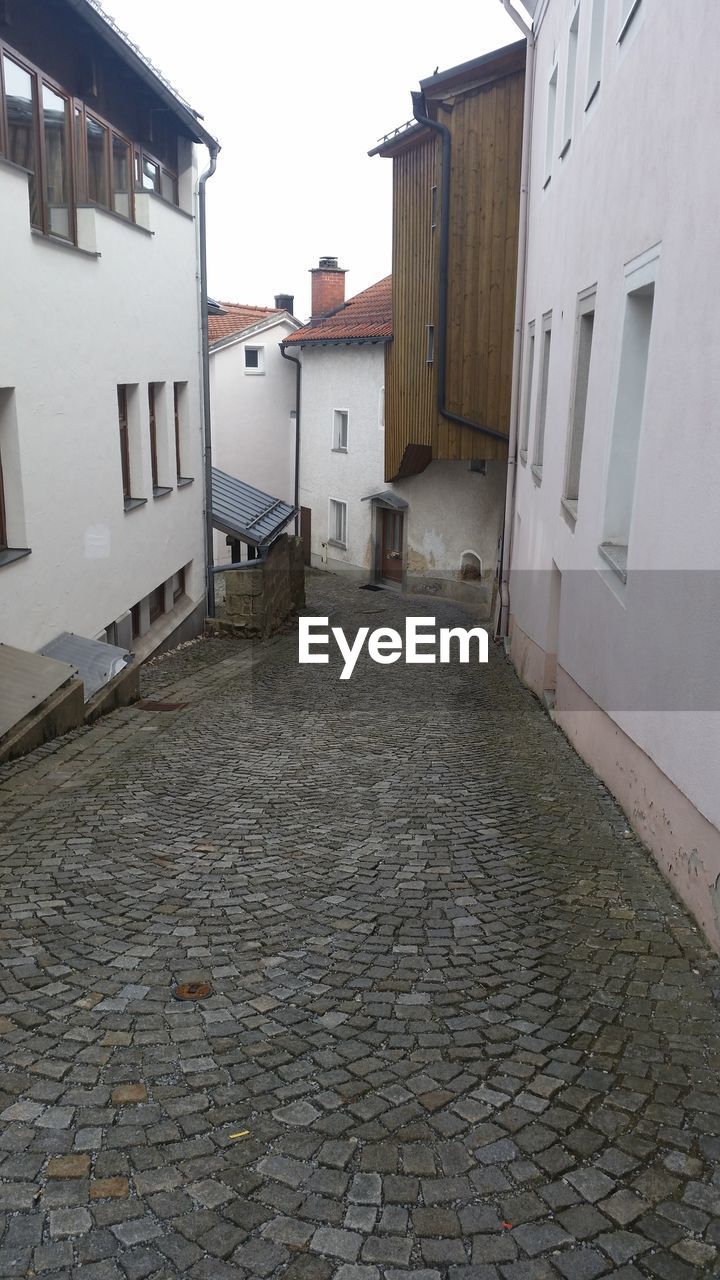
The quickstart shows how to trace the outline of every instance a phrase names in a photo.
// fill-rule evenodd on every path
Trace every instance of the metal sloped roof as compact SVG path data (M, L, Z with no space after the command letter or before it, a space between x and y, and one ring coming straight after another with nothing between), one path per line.
M129 651L102 641L95 640L71 633L63 632L39 651L46 657L70 664L83 681L85 702L122 670L131 658Z
M296 513L295 507L213 467L212 472L212 521L214 527L229 535L253 546L261 546L273 541Z
M404 510L408 508L408 502L402 498L392 490L387 490L364 496L363 501L369 501L373 503L379 504L399 510Z
M58 689L75 676L74 667L0 642L0 737L36 709Z

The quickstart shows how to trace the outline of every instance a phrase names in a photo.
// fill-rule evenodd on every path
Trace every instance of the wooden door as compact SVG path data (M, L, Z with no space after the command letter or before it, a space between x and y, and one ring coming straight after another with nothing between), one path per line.
M381 578L400 583L402 579L403 531L403 512L381 508Z
M304 565L311 565L311 509L306 507L300 507L300 535L303 545Z

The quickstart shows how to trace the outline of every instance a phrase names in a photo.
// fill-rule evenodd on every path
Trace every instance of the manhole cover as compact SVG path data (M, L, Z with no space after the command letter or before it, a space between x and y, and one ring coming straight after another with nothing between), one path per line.
M173 990L173 995L175 999L185 1001L195 1001L204 999L212 994L212 988L210 984L206 982L188 982L177 984Z
M148 699L143 699L135 703L135 707L141 710L153 712L171 711L183 709L188 705L187 702L165 702Z

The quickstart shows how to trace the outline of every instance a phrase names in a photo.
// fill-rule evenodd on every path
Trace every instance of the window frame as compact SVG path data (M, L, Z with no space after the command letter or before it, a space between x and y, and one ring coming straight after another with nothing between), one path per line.
M265 373L265 345L243 344L243 371L246 376L263 376ZM258 357L258 363L257 367L248 367L246 360L248 351L257 353Z
M525 378L525 397L522 409L522 414L519 455L521 463L526 464L528 453L530 433L532 395L534 380L536 335L535 330L535 319L528 323L527 338L527 357L524 374Z
M4 484L2 464L2 457L0 454L0 552L9 550L9 544L7 526L7 516L4 493Z
M348 503L344 500L329 497L328 502L328 544L342 549L347 550L348 546L347 533L348 535ZM332 519L334 507L338 507L343 509L344 513L342 522L343 526L342 531L344 535L344 539L340 539L334 536L336 530L333 526L334 523Z
M590 23L585 97L586 99L584 111L588 111L599 91L602 79L605 44L606 0L592 0L592 9Z
M547 420L547 406L551 368L552 332L552 310L543 315L541 325L541 346L539 372L539 379L535 410L535 426L533 446L533 460L531 468L533 477L539 485L542 480L545 439Z
M550 75L548 79L546 111L545 151L543 189L547 188L551 180L553 171L555 137L557 126L557 98L559 71L559 63L555 61Z
M117 409L121 457L121 473L123 488L123 498L126 503L132 499L132 481L130 461L129 421L128 400L128 384L116 384L117 396Z
M577 57L578 51L580 15L582 0L575 0L574 6L568 29L567 51L563 105L562 136L562 146L558 156L562 161L567 155L572 143L577 93Z
M333 411L331 444L331 452L348 453L349 429L349 410L344 408L334 408ZM344 427L344 444L342 443L343 435L343 425Z
M597 307L597 285L593 285L579 294L577 302L567 440L561 504L575 522L577 518L583 451L593 350L595 319ZM588 342L587 369L583 388L578 382L581 366L580 360L583 348L584 323L592 316ZM580 420L577 413L581 405L582 410ZM577 474L572 484L575 469ZM570 492L571 488L575 490L574 494Z
M149 432L150 442L151 476L152 487L154 495L159 488L159 475L157 441L157 395L155 382L149 382L147 389Z

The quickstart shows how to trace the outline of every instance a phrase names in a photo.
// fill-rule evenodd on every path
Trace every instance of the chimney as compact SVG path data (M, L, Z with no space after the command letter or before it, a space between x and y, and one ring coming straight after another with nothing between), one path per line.
M292 314L293 314L294 301L294 296L286 294L276 294L274 300L276 309L285 310Z
M345 269L338 268L338 259L334 257L320 257L318 267L311 269L310 273L312 278L311 291L311 323L317 322L320 318L342 306L345 301Z

